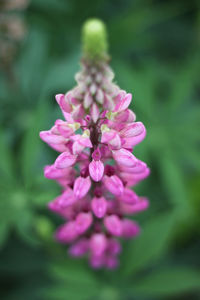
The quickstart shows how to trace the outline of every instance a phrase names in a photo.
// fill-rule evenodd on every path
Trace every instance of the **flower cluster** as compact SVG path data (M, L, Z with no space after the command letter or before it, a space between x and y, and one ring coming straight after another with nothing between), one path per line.
M134 147L144 139L146 132L144 125L140 122L136 122L135 114L128 108L131 102L132 96L121 90L112 82L114 75L108 65L104 63L95 65L82 61L82 71L76 75L77 86L68 93L56 95L56 100L62 110L65 120L57 120L52 128L48 131L42 131L40 135L41 139L54 149L61 153L53 165L46 166L44 171L45 177L56 180L62 187L62 194L49 203L49 208L63 217L66 222L58 228L55 235L57 240L62 243L70 244L69 251L70 255L78 257L88 255L91 266L95 268L105 267L114 269L118 264L117 256L122 249L118 238L131 238L137 236L141 230L135 221L125 218L126 215L132 215L148 208L148 200L137 195L131 188L149 175L149 170L146 164L135 157L132 153Z

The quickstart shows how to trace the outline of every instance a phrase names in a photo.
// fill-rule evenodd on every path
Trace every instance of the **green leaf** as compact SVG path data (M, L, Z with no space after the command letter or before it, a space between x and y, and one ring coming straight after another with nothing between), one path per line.
M172 212L166 214L158 216L149 222L144 226L143 231L139 237L135 240L131 241L128 247L124 252L124 263L122 264L122 268L121 272L126 276L134 273L140 271L149 265L151 265L163 255L164 255L169 245L170 238L174 227L176 215Z
M4 179L5 176L12 177L13 175L13 162L12 155L10 149L10 148L7 144L5 139L5 135L3 133L1 129L0 132L0 158L1 156L0 164L0 174L4 176L1 176L1 180Z
M46 120L49 113L49 106L47 102L43 101L44 102L40 102L38 107L32 116L32 120L30 122L29 127L25 135L24 139L22 143L21 154L21 166L25 183L28 184L32 183L36 178L36 173L37 175L40 169L42 173L42 169L44 165L40 163L42 153L42 143L39 137L39 133L40 131L45 129L44 125Z
M99 284L92 270L88 268L88 266L80 260L76 261L77 260L68 259L66 256L63 261L60 263L55 264L51 266L50 271L53 277L59 284L55 285L48 291L48 295L50 299L60 299L58 300L67 299L86 300L93 299L96 294L97 296L99 289Z
M9 229L9 223L4 223L6 222L0 224L0 248L4 245L7 239L10 227Z
M134 283L131 289L134 293L140 294L146 296L160 297L165 296L171 296L171 295L183 293L195 290L200 290L200 272L192 268L182 267L172 267L152 272L147 276L143 277L142 279L135 282Z

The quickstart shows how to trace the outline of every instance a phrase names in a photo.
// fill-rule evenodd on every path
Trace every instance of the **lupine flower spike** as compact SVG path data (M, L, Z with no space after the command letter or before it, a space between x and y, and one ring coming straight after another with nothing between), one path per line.
M56 180L62 187L62 194L49 203L49 209L62 217L64 223L56 230L55 239L64 244L69 244L69 255L76 257L87 256L92 268L115 268L118 264L118 255L121 251L120 238L134 238L141 232L138 223L126 217L135 214L148 208L148 199L138 196L131 188L149 175L149 169L146 164L135 157L132 153L135 146L145 138L146 132L144 125L140 122L136 122L135 114L129 108L132 99L132 95L119 88L113 81L114 75L108 64L107 48L105 27L101 21L94 19L85 23L83 30L83 56L81 64L82 69L76 76L77 86L65 94L58 94L55 98L64 116L64 120L58 119L50 130L40 132L41 139L54 149L60 153L54 163L45 167L44 172L45 177Z

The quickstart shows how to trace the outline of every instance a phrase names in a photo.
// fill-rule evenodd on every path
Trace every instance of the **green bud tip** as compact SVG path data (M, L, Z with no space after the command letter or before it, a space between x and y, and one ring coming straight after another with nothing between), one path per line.
M105 25L101 20L97 19L89 19L84 23L82 33L83 52L83 56L91 60L103 60L107 58L108 57L107 52L108 45L107 44L107 34Z

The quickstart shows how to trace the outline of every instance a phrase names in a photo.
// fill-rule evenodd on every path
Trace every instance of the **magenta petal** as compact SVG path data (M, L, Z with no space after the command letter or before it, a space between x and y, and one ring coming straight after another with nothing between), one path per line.
M99 256L103 254L107 246L107 240L104 234L102 233L97 233L93 234L90 240L90 249L92 253L93 256Z
M64 152L60 155L58 157L55 162L55 167L59 169L67 168L68 167L73 165L76 161L77 156L70 153L70 151L65 151L67 152Z
M104 171L104 167L103 163L99 160L95 161L94 158L91 163L89 165L89 170L91 178L96 182L100 181L102 179Z
M82 234L91 226L93 218L92 219L92 214L90 212L86 213L82 212L78 214L75 221L76 225L76 230L78 234Z
M57 198L57 203L60 207L64 207L63 208L73 204L75 201L76 203L76 199L74 195L73 190L72 190L69 188L67 188L63 193L63 194L58 197Z
M109 254L114 255L116 255L120 253L121 251L121 245L119 241L113 238L111 239L109 239L108 242L107 248L106 250Z
M103 267L104 265L105 259L104 255L99 256L98 254L98 256L92 255L89 259L91 267L95 269L98 269Z
M130 238L131 238L138 235L140 233L140 229L139 225L135 222L131 220L127 219L124 219L122 222L122 233L123 237Z
M106 216L104 219L104 224L109 233L110 233L115 236L121 236L122 232L122 225L121 221L119 217L115 215L109 215L111 216Z
M118 176L114 175L112 176L104 176L104 177L103 181L106 188L113 194L117 196L121 195L123 193L124 189L123 183L122 182Z
M75 180L73 190L74 190L74 194L77 199L81 199L82 198L86 195L89 190L91 186L91 181L89 176L85 178L80 176L81 177L79 177Z
M139 200L139 198L135 192L127 188L125 188L123 194L119 197L119 201L120 200L126 203L130 204L134 204L138 202Z
M65 175L65 170L59 169L58 169L53 165L47 165L46 167L45 165L44 172L44 176L49 179L57 179Z
M118 267L119 261L118 263L118 258L114 256L110 255L112 256L107 256L105 260L105 266L109 269L114 269Z
M69 243L73 241L77 238L77 234L75 226L75 222L73 221L71 221L65 224L60 226L56 232L55 236L58 241L62 243Z
M68 251L70 255L76 257L80 257L82 256L88 251L89 247L89 243L88 239L82 239L80 240L71 246Z
M95 199L94 197L91 203L92 210L94 214L97 218L101 218L104 217L107 209L107 202L104 197L100 197L100 198L95 197Z

